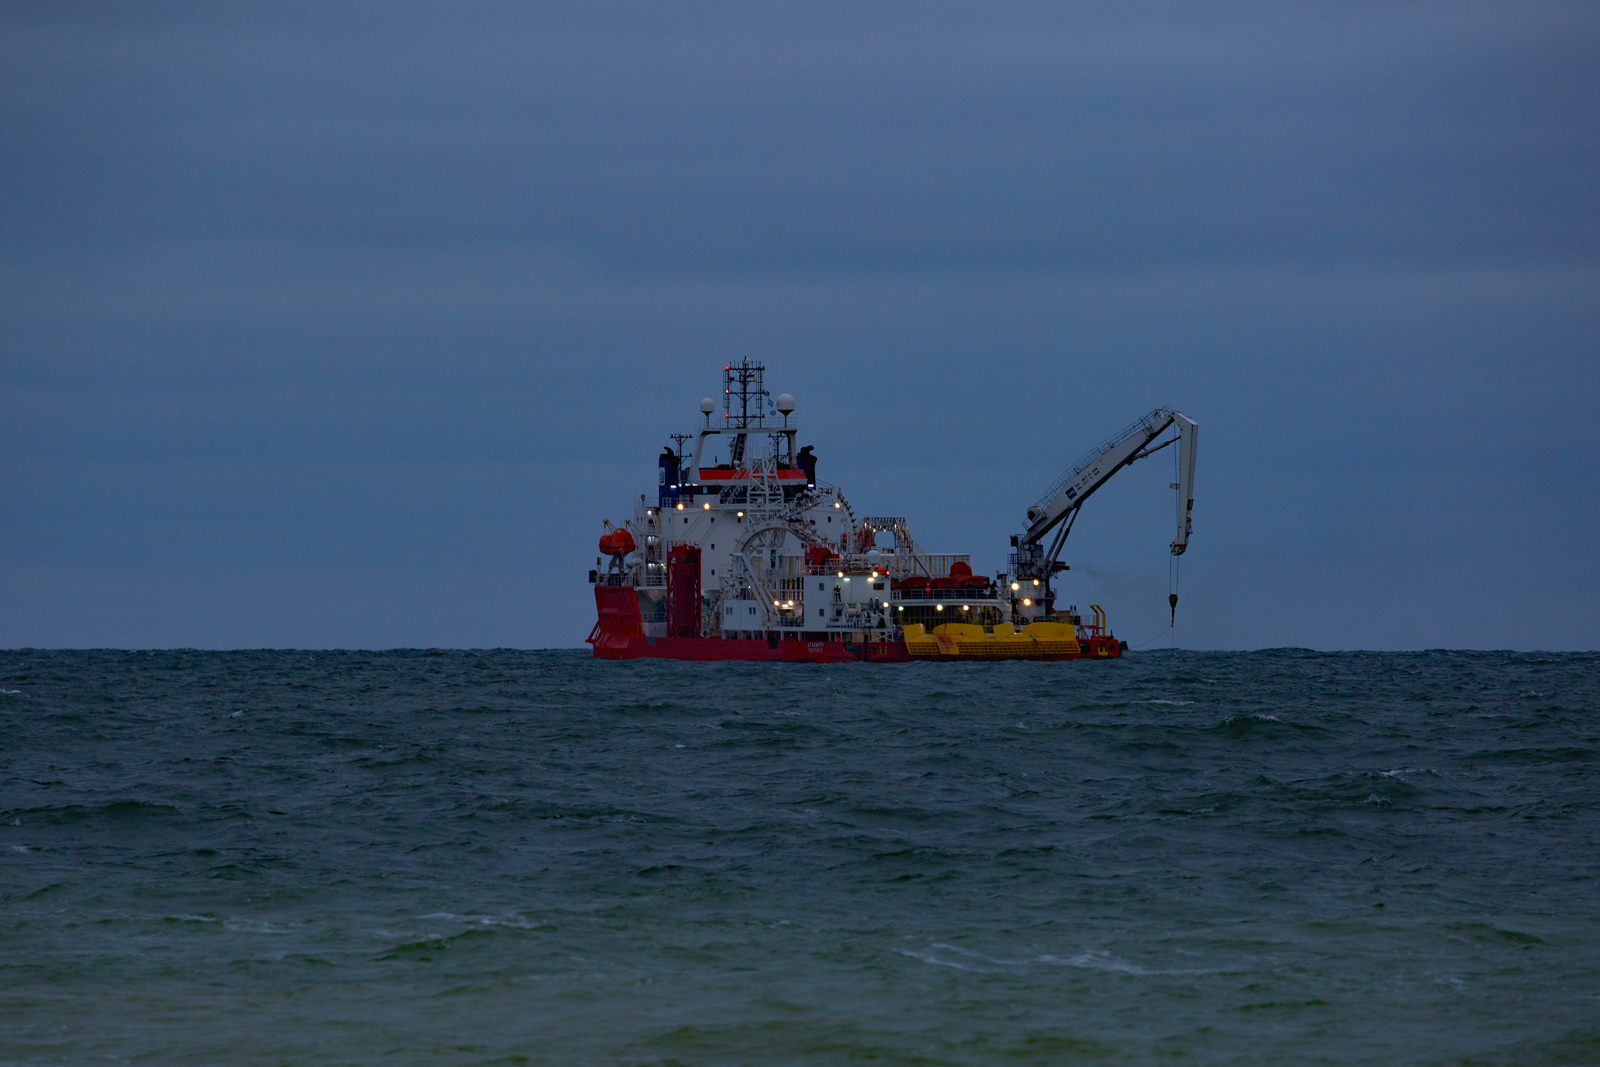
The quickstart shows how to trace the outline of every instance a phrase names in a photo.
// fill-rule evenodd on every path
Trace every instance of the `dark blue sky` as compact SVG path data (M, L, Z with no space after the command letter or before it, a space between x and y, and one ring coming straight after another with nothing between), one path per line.
M651 488L664 435L687 426L728 358L762 358L776 389L792 392L822 468L863 513L907 515L920 542L997 568L1028 503L1087 446L1160 402L1202 423L1193 547L1183 563L1178 641L1194 647L1600 647L1596 401L1600 399L1600 7L1590 4L1185 5L581 5L305 5L262 17L227 6L10 5L0 12L0 473L0 646L577 646L593 621L587 583L599 523ZM1120 635L1138 642L1165 626L1171 467L1156 459L1125 472L1086 509L1068 547L1067 600L1105 604Z

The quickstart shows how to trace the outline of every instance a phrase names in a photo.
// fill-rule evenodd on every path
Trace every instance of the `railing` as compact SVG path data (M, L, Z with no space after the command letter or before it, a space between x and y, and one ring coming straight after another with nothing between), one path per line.
M902 588L893 592L894 599L905 601L936 601L944 603L968 603L976 601L994 601L1002 599L998 586L992 584L984 587L960 589L937 589L929 587Z
M898 553L883 558L891 564L886 568L893 577L900 578L914 576L926 576L932 578L949 577L951 567L958 562L970 565L970 554L934 554L920 553L903 555Z
M869 564L863 553L848 553L824 563L806 565L806 573L813 575L836 574L841 571L851 575L875 569L894 578L921 576L932 578L948 577L952 564L959 562L970 565L970 554L943 554L882 552L876 564Z
M733 467L726 464L714 467L700 467L700 485L731 482L748 482L764 480L773 480L788 483L803 483L805 479L804 471L792 466L781 466L767 470L756 467Z

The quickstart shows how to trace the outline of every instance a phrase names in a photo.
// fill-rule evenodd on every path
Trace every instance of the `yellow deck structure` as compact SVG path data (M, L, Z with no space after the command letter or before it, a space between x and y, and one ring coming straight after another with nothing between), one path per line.
M907 652L914 657L1022 658L1080 654L1082 650L1073 625L1056 622L1036 622L1026 625L1020 633L1009 623L996 623L991 634L976 624L949 623L936 626L931 633L919 624L906 625L904 632Z

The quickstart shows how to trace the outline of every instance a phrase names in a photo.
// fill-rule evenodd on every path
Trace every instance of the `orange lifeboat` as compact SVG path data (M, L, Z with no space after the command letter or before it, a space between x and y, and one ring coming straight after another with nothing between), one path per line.
M619 528L602 535L599 541L599 549L603 554L616 555L625 555L635 550L636 544L630 533L625 528Z

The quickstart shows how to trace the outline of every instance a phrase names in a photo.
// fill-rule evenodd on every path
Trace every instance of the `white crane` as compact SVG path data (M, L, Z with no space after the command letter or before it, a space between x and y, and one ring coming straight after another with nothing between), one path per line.
M1185 552L1191 528L1197 423L1171 408L1161 406L1095 447L1056 481L1035 506L1028 508L1026 532L1012 539L1018 551L1011 557L1017 579L1036 578L1048 583L1050 575L1067 568L1057 560L1082 504L1120 469L1176 442L1179 446L1178 481L1171 486L1177 491L1177 531L1169 549L1174 556ZM1152 444L1167 428L1176 426L1178 435L1158 444ZM1047 550L1043 541L1054 531Z

